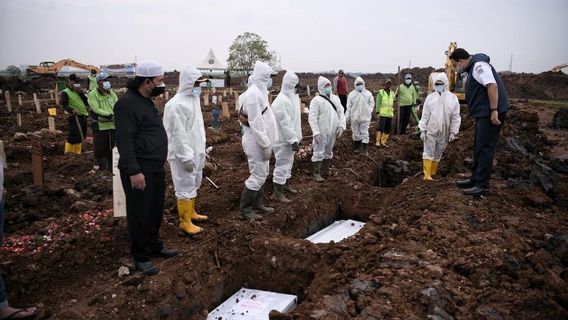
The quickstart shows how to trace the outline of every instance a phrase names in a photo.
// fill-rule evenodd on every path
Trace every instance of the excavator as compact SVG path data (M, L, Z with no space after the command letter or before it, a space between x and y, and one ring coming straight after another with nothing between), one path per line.
M449 80L449 87L450 91L454 93L458 98L461 104L465 101L465 77L458 75L453 66L449 57L457 47L457 42L450 42L448 49L445 53L446 57L445 64L445 72ZM434 72L430 74L428 84L428 94L434 91L434 85L433 80L435 76L440 73Z
M550 72L557 72L559 73L563 71L561 70L568 67L568 64L564 63L566 64L561 64L554 67L550 69Z
M37 66L29 66L26 70L28 75L53 76L53 77L57 76L61 68L68 66L89 71L94 69L99 74L100 70L97 66L83 64L78 62L71 59L65 59L57 62L42 62Z

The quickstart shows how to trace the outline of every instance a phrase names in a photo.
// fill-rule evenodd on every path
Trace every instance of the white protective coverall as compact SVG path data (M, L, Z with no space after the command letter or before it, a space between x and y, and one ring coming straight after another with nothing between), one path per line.
M247 98L243 99L242 113L248 117L248 122L249 126L243 126L242 146L247 157L249 168L251 175L245 182L246 187L250 190L259 191L264 184L269 172L269 161L272 151L272 144L278 137L275 118L272 110L269 105L267 85L271 76L272 70L266 63L260 62L256 62L252 76L253 77L252 84L243 95Z
M313 135L313 154L311 160L313 162L318 162L327 159L332 159L333 155L333 148L335 143L338 127L345 131L346 125L344 110L338 96L331 94L329 98L334 105L333 106L324 98L320 95L324 95L324 87L328 84L332 85L329 80L320 76L318 79L318 92L320 93L311 100L309 108L309 122Z
M435 91L427 96L424 102L422 114L419 124L419 128L421 132L426 132L426 136L424 140L424 145L423 160L440 161L443 152L452 136L452 140L458 134L461 122L459 101L456 95L449 91L448 79L445 73L441 73L435 77L434 82L441 81L445 84L445 89L441 94Z
M369 143L369 127L373 110L375 105L373 96L371 92L363 88L364 89L360 92L356 89L350 92L347 99L346 119L351 121L352 137L353 141L361 141L365 144ZM354 83L356 85L361 84L365 84L364 80L360 77L357 77Z
M202 171L204 167L206 159L205 149L206 143L206 139L203 118L200 103L200 97L192 93L193 86L196 80L201 77L201 72L192 66L187 66L180 73L180 81L178 91L174 97L166 103L163 120L168 139L168 152L167 159L171 168L172 180L174 185L176 198L186 200L196 197L198 188L200 187L202 179ZM193 170L189 173L184 164L187 161L193 161Z
M281 90L271 106L272 110L275 115L279 138L274 142L273 147L276 161L273 173L273 182L282 185L290 178L294 160L294 155L295 151L292 150L292 144L296 142L299 143L302 138L300 111L300 101L299 97L295 92L295 87L299 80L298 76L293 71L287 71L283 78Z

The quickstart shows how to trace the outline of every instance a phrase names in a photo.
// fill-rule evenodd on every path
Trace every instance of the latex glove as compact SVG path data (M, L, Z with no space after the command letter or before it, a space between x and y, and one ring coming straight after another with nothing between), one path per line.
M185 170L189 172L193 172L194 168L195 170L195 165L193 160L189 160L182 162L183 165Z
M293 142L295 143L291 144L293 152L294 151L298 151L299 149L299 143L297 142Z
M321 136L319 133L317 136L316 134L313 138L314 145L315 144L319 144L317 145L321 144Z
M420 138L422 141L425 141L426 135L426 131L421 131Z
M344 131L344 129L343 128L339 126L336 130L337 138L340 138Z
M456 136L452 133L450 133L449 138L449 142L451 142L455 140Z

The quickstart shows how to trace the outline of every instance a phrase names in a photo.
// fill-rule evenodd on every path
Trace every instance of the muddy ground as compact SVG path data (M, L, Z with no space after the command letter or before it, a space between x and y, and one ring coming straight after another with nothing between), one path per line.
M7 113L4 101L0 110L0 136L6 145L8 168L5 173L6 244L0 250L0 269L7 283L9 299L14 306L37 305L42 319L205 319L207 313L243 286L298 295L298 309L286 315L272 313L272 319L555 319L568 318L568 199L568 130L550 127L558 105L512 98L510 112L498 146L490 195L476 199L462 196L454 181L467 175L471 163L473 122L464 115L459 138L447 148L436 180L427 183L421 180L421 140L414 135L392 136L390 149L369 148L369 157L353 154L348 130L336 144L330 179L322 184L311 181L310 140L306 138L294 166L291 182L301 192L287 205L273 202L271 176L267 183L267 202L277 210L261 221L247 222L238 215L238 200L248 172L235 118L223 121L221 131L207 129L208 145L213 145L212 157L217 167L208 176L220 187L220 191L204 180L196 202L200 213L209 215L210 221L200 224L206 232L190 238L178 234L174 193L169 176L165 215L160 235L168 247L178 248L184 254L169 260L155 259L162 273L152 278L134 274L118 277L119 268L130 264L129 245L124 218L112 218L112 175L93 169L92 139L87 141L87 152L80 156L63 155L64 133L42 132L46 186L42 190L32 185L30 137L24 134L47 128L46 108L53 104L47 91L41 95L43 114L36 114L30 93L24 93L21 108L12 94L13 113ZM337 220L349 218L367 222L358 235L336 244L312 244L302 239ZM65 116L59 113L56 118L57 129L66 130ZM207 127L211 124L210 107L203 107ZM22 127L16 127L16 112L22 115ZM304 115L304 135L311 135ZM157 104L163 107L164 99L158 98ZM547 95L532 98L547 100Z

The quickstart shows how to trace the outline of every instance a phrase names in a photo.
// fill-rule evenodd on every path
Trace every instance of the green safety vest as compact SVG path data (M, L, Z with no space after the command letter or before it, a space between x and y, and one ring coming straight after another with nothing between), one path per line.
M88 77L89 83L88 90L91 91L99 86L96 80L96 76L89 75Z
M70 107L77 110L78 111L78 115L87 116L88 116L88 114L87 109L85 104L77 92L74 91L69 88L65 88L62 92L66 93L68 97L68 102Z
M118 99L116 94L111 90L107 96L101 94L99 90L95 89L89 93L88 98L89 105L93 113L98 115L98 126L99 130L104 130L115 129L114 119L113 121L107 118L114 114L114 106Z
M399 99L399 105L402 106L410 106L415 104L416 100L416 91L414 85L406 86L406 84L400 84L398 93Z
M392 118L394 115L394 108L393 108L395 96L395 92L391 89L389 95L384 89L380 89L376 97L376 108L375 112L380 114L378 116Z

